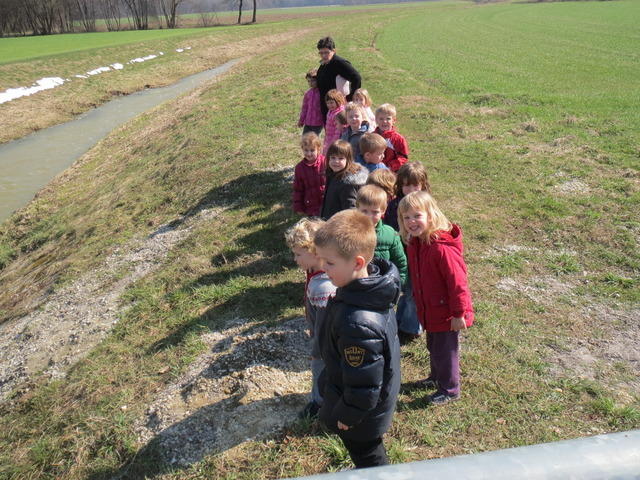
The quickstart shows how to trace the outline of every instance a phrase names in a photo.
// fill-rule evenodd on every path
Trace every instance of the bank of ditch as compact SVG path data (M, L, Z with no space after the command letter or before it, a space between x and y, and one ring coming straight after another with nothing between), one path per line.
M2 473L8 477L75 478L281 478L343 468L350 464L340 443L311 423L295 421L293 413L304 404L309 379L301 319L302 274L296 270L281 237L295 219L289 204L291 168L299 158L298 133L293 124L304 87L301 74L317 61L313 48L319 32L314 29L245 63L219 81L145 115L103 141L2 229L2 244L24 251L2 271L3 286L55 276L67 286L137 235L141 238L166 224L180 232L179 218L194 218L193 228L175 243L152 272L130 284L118 302L118 320L109 335L57 380L35 375L29 386L0 405L0 428L11 434L0 442ZM399 108L399 127L409 140L413 158L426 163L435 193L448 215L462 226L479 324L463 335L463 398L442 408L431 408L411 382L424 377L429 360L422 341L403 347L403 388L394 424L385 441L395 462L481 451L639 427L640 420L635 369L637 358L611 346L625 339L633 344L637 317L629 271L634 260L631 242L596 242L615 226L603 218L595 230L580 224L594 204L617 218L625 214L623 196L602 193L621 173L615 162L604 163L599 149L576 139L547 139L542 120L533 132L520 127L525 121L513 107L466 104L450 97L433 81L396 62L376 40L378 33L393 27L393 19L383 14L344 19L331 25L341 53L359 67L376 102L393 101ZM564 188L584 161L601 168L579 178L588 188ZM218 214L197 222L197 213L213 208ZM416 15L415 7L394 10L394 15ZM19 307L4 303L5 312L18 316ZM34 302L47 290L33 289ZM579 341L583 354L570 356ZM542 194L549 197L542 206L535 201Z

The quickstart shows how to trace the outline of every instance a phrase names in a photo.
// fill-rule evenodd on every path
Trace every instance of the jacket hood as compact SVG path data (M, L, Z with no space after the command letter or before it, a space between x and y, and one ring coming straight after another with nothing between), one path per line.
M364 185L367 180L369 172L366 168L359 164L357 165L361 168L356 172L347 174L344 178L344 182L354 185Z
M434 239L433 243L436 244L446 245L452 247L456 249L462 253L463 251L462 235L462 231L460 227L456 224L452 224L452 228L450 232L444 231L439 231L438 238ZM411 239L411 243L419 241L417 238Z
M374 258L368 266L368 270L369 276L365 278L354 280L344 287L338 288L336 292L336 300L340 301L363 308L372 309L387 309L393 307L397 302L400 292L400 276L397 267L390 262L386 260L378 258Z

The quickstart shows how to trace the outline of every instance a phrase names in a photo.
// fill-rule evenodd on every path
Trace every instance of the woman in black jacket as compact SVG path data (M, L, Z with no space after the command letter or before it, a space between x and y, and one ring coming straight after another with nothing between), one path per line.
M320 92L321 99L324 99L327 92L332 89L336 89L336 77L339 75L350 83L350 93L346 96L348 101L352 101L352 95L357 89L361 87L361 77L358 71L353 67L349 61L335 54L335 43L331 37L325 37L318 40L317 47L321 60L321 64L317 71L317 85ZM321 101L322 114L326 119L327 107L324 101Z

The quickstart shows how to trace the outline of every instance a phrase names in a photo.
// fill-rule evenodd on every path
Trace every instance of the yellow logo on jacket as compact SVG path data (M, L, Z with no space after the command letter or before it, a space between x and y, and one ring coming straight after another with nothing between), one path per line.
M344 354L346 362L352 367L359 367L363 363L365 352L365 348L355 346L351 346L344 349Z

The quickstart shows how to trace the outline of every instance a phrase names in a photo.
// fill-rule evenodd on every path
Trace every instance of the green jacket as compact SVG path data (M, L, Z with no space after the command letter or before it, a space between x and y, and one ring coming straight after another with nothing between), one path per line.
M403 246L399 234L393 228L385 224L380 219L375 228L377 238L377 242L374 254L373 256L391 261L399 269L402 284L405 283L407 276L407 261Z

